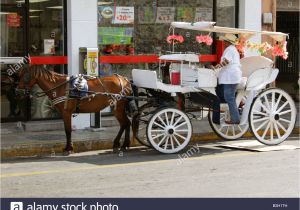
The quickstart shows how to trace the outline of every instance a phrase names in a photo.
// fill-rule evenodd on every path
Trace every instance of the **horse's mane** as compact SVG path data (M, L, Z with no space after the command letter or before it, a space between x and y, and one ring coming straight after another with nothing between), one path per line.
M39 65L32 65L29 70L33 78L38 79L45 78L43 79L47 80L51 82L56 82L59 76L64 76L53 71L53 68L49 69L48 69L43 66Z

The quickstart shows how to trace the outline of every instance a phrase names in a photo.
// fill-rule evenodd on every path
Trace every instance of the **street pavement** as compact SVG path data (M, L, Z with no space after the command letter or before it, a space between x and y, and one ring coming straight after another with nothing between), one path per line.
M273 197L277 198L286 197L299 197L300 181L300 168L299 149L293 150L262 152L257 152L224 148L218 146L219 142L205 142L192 144L182 153L170 155L163 155L153 150L142 147L134 148L127 152L115 154L108 150L86 152L73 154L69 156L57 156L38 158L18 158L2 161L1 168L1 197ZM283 145L290 145L299 146L299 135L294 135L284 142ZM238 140L220 143L230 143L248 141L249 139Z

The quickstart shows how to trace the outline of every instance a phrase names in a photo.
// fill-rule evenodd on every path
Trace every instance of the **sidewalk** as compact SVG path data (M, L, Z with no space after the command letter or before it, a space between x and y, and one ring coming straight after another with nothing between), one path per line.
M1 123L1 158L3 159L17 157L44 156L49 156L62 153L66 142L63 127L59 130L51 131L41 131L37 132L29 131L24 131L17 127L17 123ZM72 131L72 138L74 145L74 149L75 153L93 150L112 149L112 144L119 128L115 126L113 127L106 127L103 131L81 130ZM203 141L220 140L220 138L215 135L210 127L207 118L200 121L192 120L193 130L193 136L191 141L197 142L198 141ZM299 118L299 114L298 115L296 124L293 133L299 134L300 129ZM132 141L130 146L140 146L138 142ZM249 130L245 135L245 137L252 137ZM297 108L299 113L299 105L297 102Z

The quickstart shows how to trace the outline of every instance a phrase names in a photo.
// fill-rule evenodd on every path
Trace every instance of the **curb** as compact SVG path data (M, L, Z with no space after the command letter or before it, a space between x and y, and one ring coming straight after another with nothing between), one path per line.
M21 144L10 146L5 148L1 148L1 159L8 159L22 157L37 157L54 156L57 154L61 154L65 146L65 141L61 142L42 144L39 143L35 144ZM74 152L77 153L96 150L103 150L112 149L113 143L112 139L103 139L99 140L95 140L75 141L73 143L74 148ZM192 136L191 142L195 143L196 142L206 142L222 140L222 139L212 132L207 133L199 133ZM131 147L142 146L135 140L131 142ZM292 134L300 134L300 128L294 128ZM252 133L249 131L243 135L247 138L253 137Z

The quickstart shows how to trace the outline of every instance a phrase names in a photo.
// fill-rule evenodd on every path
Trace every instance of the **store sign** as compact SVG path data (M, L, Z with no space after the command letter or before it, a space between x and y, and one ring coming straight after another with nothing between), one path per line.
M98 44L102 45L115 44L131 44L132 42L133 32L133 28L131 27L99 27L98 30Z
M196 22L203 21L212 21L213 17L212 12L213 14L212 8L196 8L195 17L194 21Z
M180 21L189 22L193 21L193 8L189 7L178 7L177 10L177 21Z
M138 15L139 23L145 24L150 23L154 23L155 19L156 7L139 7L138 11Z
M133 24L134 22L134 7L116 7L115 11L115 15L113 23L116 24Z
M175 11L175 7L158 7L157 10L157 14L156 23L170 23L174 21Z
M44 39L44 54L55 54L55 40L53 39Z
M12 14L7 14L7 23L8 27L20 27L20 15L19 15L16 13L10 13Z
M87 48L87 61L86 65L87 69L87 74L91 76L98 76L98 48Z
M104 23L106 22L111 23L112 19L114 16L114 8L111 6L99 6L98 9L98 24Z

